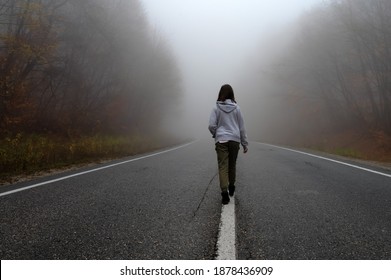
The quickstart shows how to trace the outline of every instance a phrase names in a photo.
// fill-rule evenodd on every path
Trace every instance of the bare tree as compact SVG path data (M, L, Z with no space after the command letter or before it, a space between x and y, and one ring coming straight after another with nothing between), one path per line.
M179 72L175 64L175 60L168 47L154 41L149 25L138 1L68 0L26 0L4 1L0 5L0 32L1 36L0 55L1 64L0 86L2 90L0 97L0 130L48 131L65 134L69 136L101 132L114 133L130 133L141 130L145 133L155 130L165 115L171 114L172 105L180 99L180 83Z
M275 112L282 110L287 114L285 120L296 131L305 131L308 136L320 131L325 130L337 132L342 129L356 129L364 132L375 129L391 134L391 80L391 17L391 2L386 0L336 0L326 2L303 15L297 23L297 31L291 40L290 46L284 53L274 57L273 68L268 65L262 67L267 70L274 81L279 80L274 86L274 91L279 92L280 106Z

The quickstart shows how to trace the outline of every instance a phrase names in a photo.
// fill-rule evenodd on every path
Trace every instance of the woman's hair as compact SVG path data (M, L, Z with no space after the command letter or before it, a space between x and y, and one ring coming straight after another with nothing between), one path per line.
M229 99L232 100L235 104L236 102L235 100L233 88L228 84L226 84L222 86L219 93L217 101L226 101L224 100Z

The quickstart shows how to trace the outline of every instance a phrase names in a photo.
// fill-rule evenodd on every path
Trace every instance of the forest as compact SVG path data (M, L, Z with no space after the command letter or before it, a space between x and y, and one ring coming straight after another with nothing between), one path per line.
M391 0L333 0L326 1L303 14L298 20L267 37L259 48L253 75L249 79L257 80L253 90L254 98L258 98L261 104L255 119L259 124L259 139L275 143L314 148L367 159L391 161Z
M4 173L18 171L32 171L87 159L128 155L157 147L169 139L161 128L165 121L177 118L177 105L181 97L181 77L174 57L164 39L148 23L141 4L136 0L82 0L0 0L0 170Z
M0 179L9 178L16 174L27 173L74 164L127 156L184 141L177 135L186 134L179 124L185 119L183 78L173 51L163 36L148 21L142 3L138 0L0 0ZM268 27L255 53L251 54L249 63L243 62L245 70L235 72L242 85L238 85L240 103L243 109L250 140L314 149L362 159L391 162L391 16L391 0L328 0L316 5L291 22L278 28ZM193 124L201 120L193 119Z

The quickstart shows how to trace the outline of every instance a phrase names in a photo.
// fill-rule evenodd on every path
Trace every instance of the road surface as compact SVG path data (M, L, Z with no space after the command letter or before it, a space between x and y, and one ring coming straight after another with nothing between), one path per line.
M215 259L222 207L217 175L217 165L213 142L201 140L171 150L128 158L100 165L0 188L0 259ZM236 257L240 259L391 259L391 179L389 171L360 165L375 172L260 143L251 143L249 153L239 155L237 190L235 195L236 227Z

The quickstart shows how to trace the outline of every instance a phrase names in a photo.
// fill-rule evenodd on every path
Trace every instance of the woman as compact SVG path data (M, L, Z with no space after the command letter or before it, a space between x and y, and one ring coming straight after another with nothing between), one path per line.
M211 113L209 123L209 130L215 140L215 149L217 154L219 173L219 178L223 204L228 204L230 200L229 196L233 196L235 191L236 169L236 162L240 145L242 145L244 153L247 153L248 149L248 143L242 115L239 107L236 103L233 90L230 85L226 84L221 87L216 104Z

